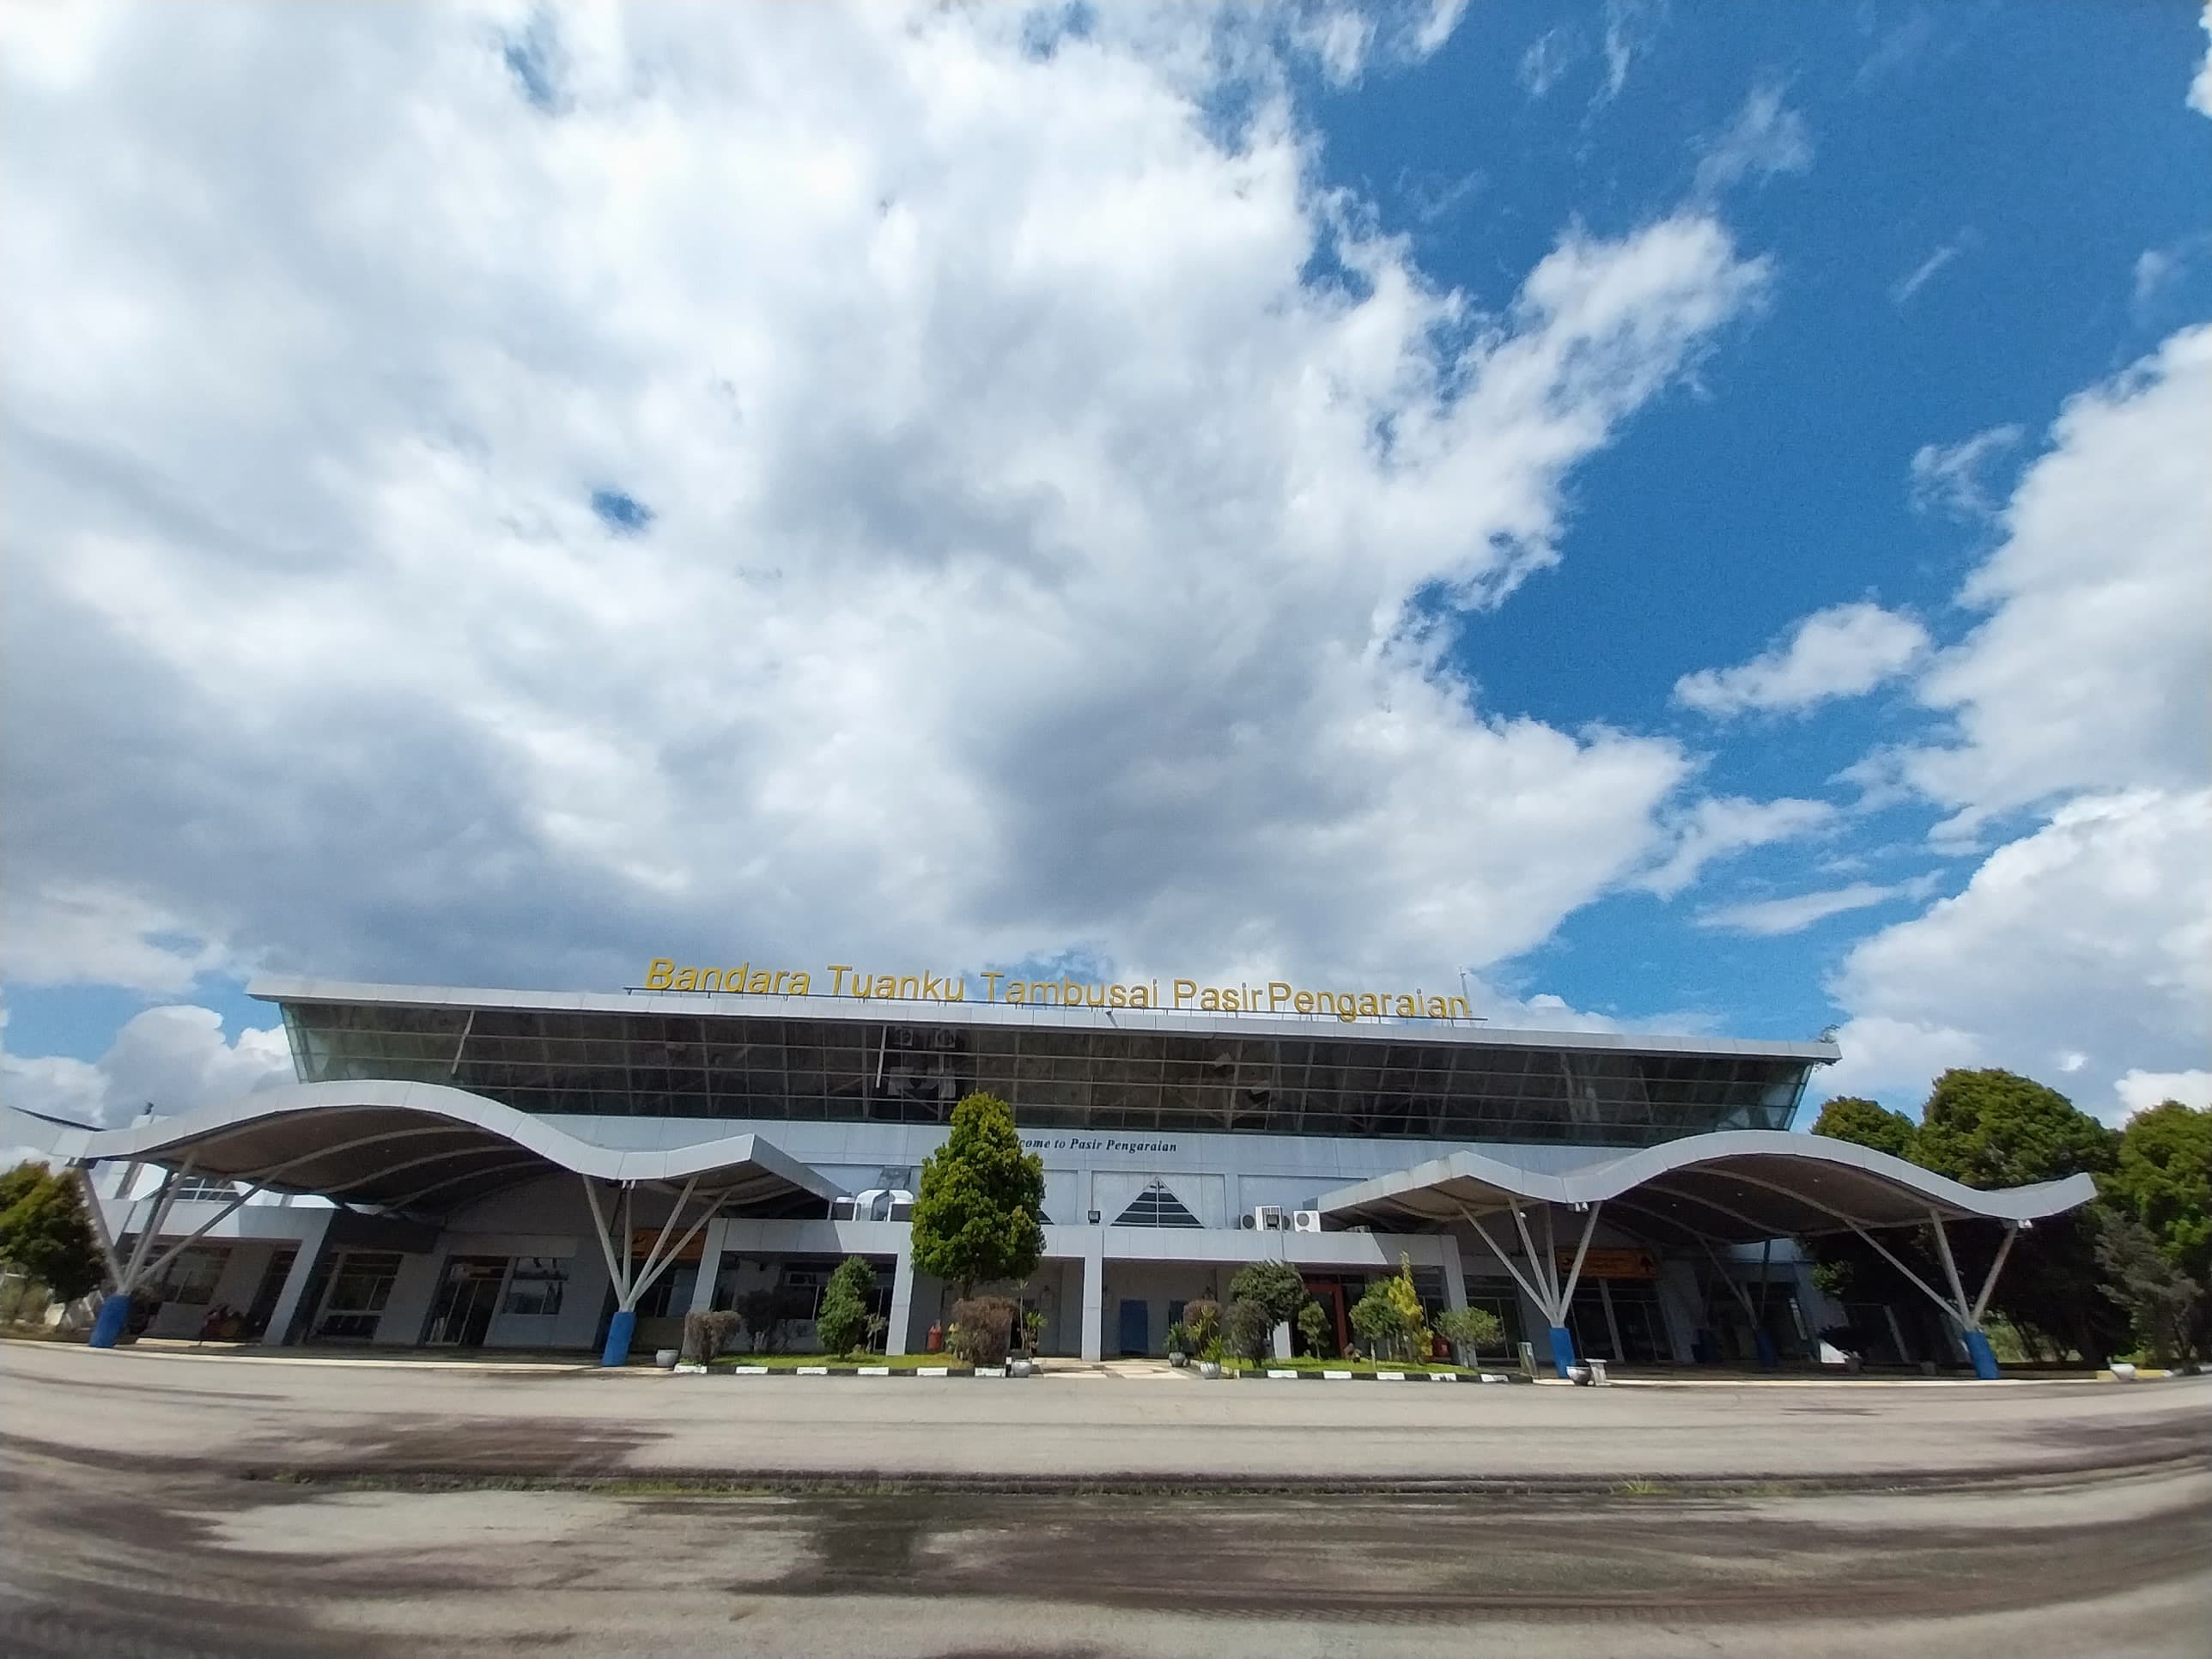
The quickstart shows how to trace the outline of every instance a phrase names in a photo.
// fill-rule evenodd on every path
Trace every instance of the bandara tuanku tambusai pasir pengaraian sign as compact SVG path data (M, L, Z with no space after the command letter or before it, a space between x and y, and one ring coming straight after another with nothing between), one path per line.
M1282 982L1218 984L1172 977L1164 995L1161 981L1099 981L1068 979L1024 979L1000 972L982 972L978 1002L1018 1006L1176 1010L1231 1013L1326 1014L1348 1024L1364 1018L1471 1019L1467 997L1430 994L1420 988L1375 990L1316 990ZM957 1003L969 1000L969 976L963 974L873 974L849 964L825 963L823 989L811 970L756 967L748 961L730 968L679 964L668 957L652 958L642 989L652 991Z

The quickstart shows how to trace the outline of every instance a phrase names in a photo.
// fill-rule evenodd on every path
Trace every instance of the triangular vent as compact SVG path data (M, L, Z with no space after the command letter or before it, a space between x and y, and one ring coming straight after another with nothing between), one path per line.
M1200 1229L1203 1224L1165 1185L1156 1181L1139 1194L1112 1224L1116 1226Z

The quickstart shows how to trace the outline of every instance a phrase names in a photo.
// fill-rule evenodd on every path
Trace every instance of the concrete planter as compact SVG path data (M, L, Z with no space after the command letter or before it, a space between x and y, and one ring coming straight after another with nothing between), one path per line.
M1201 1378L1211 1380L1218 1380L1223 1376L1222 1369L1219 1362L1201 1360L1198 1364L1197 1369Z
M1170 1353L1168 1358L1172 1368L1186 1368L1188 1364L1188 1355L1178 1352Z
M1034 1375L1035 1366L1032 1361L1025 1358L1017 1358L1009 1359L1005 1373L1009 1376L1024 1377Z
M665 1370L671 1370L677 1364L680 1356L678 1350L665 1348L655 1351L654 1360L656 1368Z

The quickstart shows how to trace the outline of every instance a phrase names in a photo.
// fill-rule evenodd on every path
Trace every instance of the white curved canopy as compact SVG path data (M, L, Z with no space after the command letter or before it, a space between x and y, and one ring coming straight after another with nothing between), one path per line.
M1623 1224L1662 1242L1739 1242L1923 1224L1931 1219L2027 1222L2064 1212L2094 1197L2094 1182L2087 1175L2006 1189L1972 1189L1893 1156L1844 1141L1785 1131L1744 1130L1686 1137L1559 1174L1527 1168L1497 1152L1465 1152L1326 1193L1316 1206L1339 1221L1450 1223L1527 1202L1575 1206L1604 1203L1623 1214Z
M843 1190L755 1134L745 1134L657 1151L617 1150L582 1140L543 1120L468 1091L435 1084L368 1080L283 1085L226 1103L112 1130L88 1129L16 1111L12 1116L55 1156L79 1161L135 1160L177 1169L189 1158L194 1173L399 1211L435 1213L457 1209L507 1186L563 1170L598 1180L675 1187L695 1177L697 1196L723 1200L732 1210L756 1214L820 1214Z

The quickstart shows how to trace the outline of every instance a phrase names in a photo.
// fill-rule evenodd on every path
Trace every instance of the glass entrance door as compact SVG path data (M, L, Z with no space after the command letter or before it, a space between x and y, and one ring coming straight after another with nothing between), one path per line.
M454 1257L448 1261L425 1340L431 1346L481 1346L489 1328L509 1262L503 1257Z

